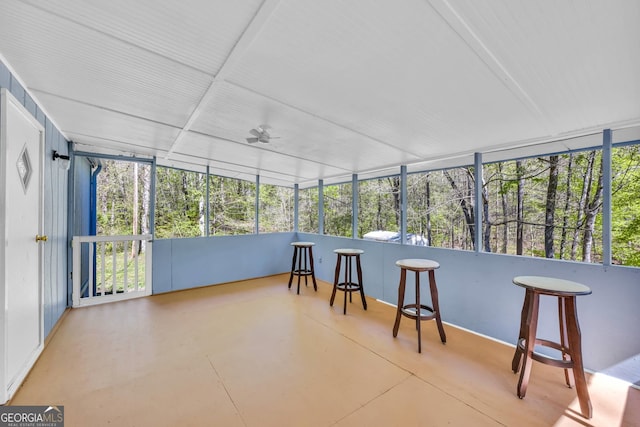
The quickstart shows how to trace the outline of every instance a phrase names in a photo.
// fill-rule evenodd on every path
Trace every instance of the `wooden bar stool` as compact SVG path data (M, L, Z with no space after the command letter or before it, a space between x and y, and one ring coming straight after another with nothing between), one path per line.
M446 336L441 319L438 298L438 293L435 278L434 270L439 268L439 263L435 261L426 259L404 259L396 261L396 266L401 267L401 276L399 286L399 293L396 318L392 336L396 337L398 332L401 316L405 316L416 320L416 328L418 332L418 352L421 353L421 329L420 322L422 321L435 319L436 321L442 343L446 343ZM429 281L431 297L433 307L421 304L420 297L420 272L429 271ZM415 288L416 300L414 304L404 304L404 300L407 270L415 272ZM426 310L429 314L422 314L421 309Z
M533 360L553 366L564 368L566 385L572 387L569 369L572 370L582 415L587 418L592 418L592 409L583 368L583 364L581 348L581 336L576 309L576 295L591 295L591 289L587 286L571 281L547 277L531 276L518 276L513 279L513 283L526 289L521 316L521 322L519 336L512 363L512 369L515 374L521 369L519 381L517 387L517 394L520 399L524 398L526 393ZM558 305L560 336L560 343L536 338L540 295L546 295L558 297ZM562 353L562 359L554 358L535 352L535 345L545 346L558 350Z
M346 315L347 297L347 292L349 295L349 302L352 302L352 293L355 291L359 291L360 293L364 309L367 310L367 305L363 289L362 272L360 259L360 255L364 253L364 251L359 249L335 249L333 252L337 254L337 259L334 282L333 290L330 302L330 306L333 306L334 300L336 295L336 291L339 290L344 292L344 303L343 314ZM339 277L342 257L345 258L344 282L339 282ZM354 282L352 278L352 261L354 257L356 261L357 278L358 282Z
M297 294L300 294L300 282L301 276L305 276L305 286L308 285L307 280L308 276L311 276L313 282L314 290L317 291L317 286L314 271L314 264L313 260L312 247L316 243L310 242L292 242L291 245L294 249L290 278L288 283L288 287L290 290L294 275L298 277L297 288Z

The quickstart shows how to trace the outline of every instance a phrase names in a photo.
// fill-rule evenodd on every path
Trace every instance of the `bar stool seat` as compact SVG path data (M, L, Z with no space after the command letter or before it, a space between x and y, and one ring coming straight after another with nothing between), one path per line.
M288 283L288 287L290 290L294 276L298 276L297 287L297 294L300 294L300 283L301 277L305 277L305 286L308 286L307 279L311 275L314 290L317 291L317 285L314 270L314 265L312 247L316 244L312 242L292 242L291 244L294 248L290 278Z
M347 297L347 292L349 295L349 302L352 302L352 292L360 292L364 310L368 309L363 289L362 272L360 259L360 255L364 253L364 250L356 249L343 248L333 250L337 254L337 258L333 289L330 301L330 306L333 306L334 301L336 294L336 290L344 291L344 301L343 314L346 315ZM345 258L344 281L339 283L340 268L341 266L341 261L343 257ZM352 261L355 257L356 262L357 282L354 282L352 275Z
M418 332L418 352L421 353L421 321L431 320L435 319L436 321L442 343L446 343L446 336L441 319L438 298L438 293L435 278L434 270L440 267L439 263L435 261L426 259L401 259L395 263L401 270L401 276L399 286L399 292L396 318L393 330L393 337L397 336L401 318L403 316L416 320L416 328ZM431 297L433 307L421 303L420 298L420 273L426 271L429 273L429 281ZM415 272L415 287L416 301L412 304L404 304L404 300L406 281L406 274L407 270ZM422 314L423 309L429 314Z
M553 366L563 368L565 372L565 380L568 387L572 386L570 371L572 371L582 415L587 418L592 418L592 408L589 396L583 365L581 346L581 337L576 308L576 296L592 294L591 289L587 286L576 282L549 277L535 276L519 276L512 279L515 285L525 288L526 292L521 315L521 322L519 335L512 363L512 371L517 374L520 369L520 376L517 388L517 394L520 399L524 398L526 393L533 360ZM537 329L540 295L558 297L558 308L560 335L560 343L537 338ZM555 358L535 352L536 345L552 348L561 352L562 358Z

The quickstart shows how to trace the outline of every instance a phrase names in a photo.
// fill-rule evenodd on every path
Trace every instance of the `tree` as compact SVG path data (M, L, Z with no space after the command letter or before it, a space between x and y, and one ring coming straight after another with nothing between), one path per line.
M484 252L491 252L491 235L492 227L489 209L489 198L487 185L483 177L483 183L481 192L481 196L483 205L483 215L482 219L484 226L483 243L484 241Z
M516 219L516 255L523 255L523 230L524 200L524 189L525 185L522 161L517 160L516 163L517 187L517 196Z
M545 254L545 258L554 258L554 229L555 219L556 197L558 182L558 161L559 157L556 155L549 156L549 175L546 198L545 221L545 240L544 238Z
M566 175L565 202L563 212L562 229L560 245L559 258L564 260L565 256L567 239L569 216L570 201L573 197L572 187L571 184L572 180L573 164L573 153L570 153L568 159L567 170Z
M587 262L591 262L595 218L600 208L603 188L602 177L602 162L600 162L600 166L598 169L598 174L596 178L597 183L592 197L589 201L589 195L593 178L592 174L594 169L593 164L595 161L595 151L591 151L589 154L590 174L587 195L587 203L585 209L585 222L582 247L583 255L583 261Z
M502 217L504 223L502 229L502 240L501 253L507 254L509 230L507 221L509 209L508 210L507 193L507 187L504 183L503 175L504 176L502 163L498 163L497 165L500 182L499 193L502 211Z
M602 230L603 167L600 150L592 150L483 165L482 206L475 200L473 167L469 167L409 175L407 183L407 232L426 235L429 245L462 249L475 248L475 215L482 211L483 243L484 250L568 259L581 259L587 262L599 261ZM98 180L97 209L98 234L150 233L150 165L126 161L100 160L93 170ZM640 146L625 146L612 149L612 262L627 265L640 265L640 150ZM205 174L160 167L157 170L156 237L191 237L205 234ZM256 183L211 175L209 230L211 234L237 234L254 232L255 199ZM358 187L359 201L358 236L377 229L397 232L401 218L400 176L360 181ZM292 230L292 189L262 184L260 198L260 232ZM351 183L325 186L325 231L329 234L351 236ZM317 188L300 190L299 213L299 230L316 232L318 221Z
M326 186L323 188L324 206L325 216L324 214L325 225L324 230L325 234L347 237L351 237L352 219L352 186L350 182L343 184Z
M390 191L393 197L393 209L395 216L395 221L399 226L401 219L401 199L400 176L395 176L387 178L387 180L389 185Z
M633 266L640 266L640 204L638 196L640 192L640 145L633 145L614 148L612 152L612 169L613 174L612 181L612 263Z
M399 216L396 206L396 197L399 197L399 192L394 193L394 189L393 180L385 179L373 179L360 182L358 189L358 209L359 213L358 224L358 236L361 237L368 232L376 230L399 231Z
M470 183L468 179L466 182L466 195L460 188L449 172L446 170L442 172L448 180L457 198L464 215L468 229L470 239L474 248L475 246L475 225L474 208L473 204L468 202L470 190L469 192ZM472 175L467 168L468 175Z
M427 172L425 180L425 187L426 209L426 220L427 242L430 247L432 244L432 239L431 216L431 199L430 184L429 175Z

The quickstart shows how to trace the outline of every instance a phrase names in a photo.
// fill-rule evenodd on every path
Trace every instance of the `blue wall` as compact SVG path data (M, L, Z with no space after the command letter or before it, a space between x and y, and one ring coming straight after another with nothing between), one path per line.
M56 150L63 154L68 152L68 143L59 131L50 121L39 107L10 72L6 66L0 60L0 86L8 89L42 125L45 129L45 145L44 154L45 158L44 181L44 232L48 237L48 241L44 246L44 333L46 337L67 307L67 249L68 245L67 232L68 172L59 168L57 163L52 161L52 151Z
M289 272L292 252L290 242L297 240L313 241L316 277L332 284L336 259L334 248L345 247L363 249L362 263L365 291L368 296L396 305L399 273L394 261L404 258L427 258L437 260L441 266L436 273L443 321L514 345L518 335L520 316L525 290L512 284L513 277L520 275L546 275L580 282L592 287L592 295L578 297L577 303L583 339L583 354L586 367L594 371L614 371L617 365L640 354L640 337L635 329L640 323L640 269L616 266L606 268L601 265L536 258L394 244L303 233L280 233L276 234L157 240L153 243L153 293L159 293ZM538 336L558 341L557 299L542 296ZM406 299L413 298L413 275L409 275Z
M316 277L332 283L335 265L334 249L340 247L354 247L366 251L362 257L363 279L367 295L393 304L397 304L397 289L400 275L394 261L404 258L428 258L438 261L441 266L436 274L441 312L444 321L514 345L518 335L521 309L525 290L512 284L513 277L520 275L544 275L576 281L588 285L593 291L592 295L577 297L577 304L583 340L583 354L586 368L596 371L614 371L617 364L640 355L640 336L636 329L640 323L640 269L617 266L605 267L601 265L536 258L394 244L345 238L298 233L298 239L317 243L314 250ZM559 335L557 323L557 298L542 297L541 302L538 336L557 340ZM407 298L413 298L413 275L408 275Z
M170 239L154 240L152 249L153 279L153 294L261 277L289 271L293 252L290 245L294 238L294 232L251 235L202 237L194 238Z

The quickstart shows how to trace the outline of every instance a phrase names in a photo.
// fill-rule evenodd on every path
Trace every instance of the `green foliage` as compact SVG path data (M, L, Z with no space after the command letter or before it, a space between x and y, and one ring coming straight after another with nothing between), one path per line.
M146 165L136 165L132 162L107 160L102 160L100 170L94 169L97 177L96 223L98 235L118 235L139 234L146 231L142 225L148 226L148 218L143 222L137 221L137 230L133 229L135 212L141 217L140 213L144 211L145 187L148 201L148 184L144 181L150 177L150 167ZM137 203L133 204L136 197L135 188L137 188Z
M485 165L483 171L488 197L488 206L489 218L484 222L491 227L492 251L516 254L517 197L518 181L522 182L523 206L522 218L524 255L545 257L544 247L546 222L545 213L547 202L547 188L549 176L549 156L521 160L518 168L515 161L510 161ZM558 185L554 194L555 202L553 229L554 258L583 260L583 242L585 230L585 214L586 206L595 196L599 173L600 152L595 152L595 164L593 168L588 168L589 152L574 154L561 154L558 159ZM594 244L590 246L592 262L601 256L601 213L597 214L593 230ZM584 188L587 196L583 206L579 205Z
M294 192L292 188L288 188L277 186L260 184L260 190L259 225L261 233L270 232L278 232L293 231L294 199Z
M640 192L640 146L632 146L616 148L612 150L612 170L613 174L612 185L612 256L615 263L626 265L640 266L640 203L638 199Z
M205 174L184 171L170 168L158 167L156 175L156 206L155 229L156 238L187 237L195 237L204 235L203 221L205 185Z
M255 183L229 178L217 176L210 176L209 223L209 230L211 235L226 235L249 234L254 232L255 224L255 200L256 188Z
M352 186L350 182L347 184L330 185L323 188L324 212L324 234L347 237L352 237Z
M299 222L298 227L300 232L317 233L319 229L318 222L318 188L315 187L308 188L299 190Z
M473 250L475 216L483 214L483 231L492 252L516 254L518 223L522 226L521 244L524 256L545 256L545 238L553 239L553 258L599 262L602 258L602 237L601 154L600 150L558 155L558 186L551 196L554 200L553 224L545 224L550 158L542 157L483 165L483 199L478 207L474 195L473 167L408 175L407 232L428 237L432 246ZM256 185L251 182L210 175L209 224L205 224L206 212L206 175L158 166L156 180L156 206L155 229L157 238L203 236L208 226L210 235L254 233ZM136 234L149 232L149 208L150 167L126 162L104 161L98 179L97 219L98 234ZM615 264L640 266L640 145L614 148L612 154L612 257ZM400 227L400 176L358 182L358 238L373 230L397 231ZM260 232L293 231L293 189L269 185L260 185ZM324 186L324 230L326 234L350 237L352 221L352 183ZM318 187L299 190L299 231L318 233ZM518 212L518 191L522 194L522 211ZM594 208L595 216L590 218L590 205ZM552 233L545 233L552 225Z
M389 178L373 179L359 182L358 189L358 209L359 213L358 218L358 237L361 237L368 232L377 230L398 231L400 227L399 220L399 212L396 205L396 196L399 201L399 181Z
M407 190L408 194L407 231L427 238L431 246L471 250L473 247L470 231L461 207L462 199L468 206L473 206L474 202L471 177L472 169L458 168L445 171L412 174L408 176ZM451 180L452 180L459 191L454 190Z

